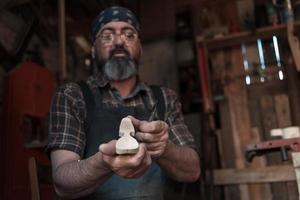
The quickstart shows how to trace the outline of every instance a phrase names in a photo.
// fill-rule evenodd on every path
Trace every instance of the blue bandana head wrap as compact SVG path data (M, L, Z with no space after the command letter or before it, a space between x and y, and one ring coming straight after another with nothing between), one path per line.
M126 8L117 6L112 6L114 7L110 7L104 10L99 14L97 16L94 21L92 25L92 31L91 35L93 44L96 39L96 35L101 28L106 24L110 22L126 22L132 25L136 30L138 33L140 30L138 21L136 17L131 11Z

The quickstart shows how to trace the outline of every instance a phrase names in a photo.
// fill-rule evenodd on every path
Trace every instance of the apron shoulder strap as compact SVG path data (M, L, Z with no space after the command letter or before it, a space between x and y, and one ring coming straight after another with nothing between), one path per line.
M165 104L165 100L161 87L156 85L151 85L150 87L154 96L155 99L157 103L158 117L160 120L164 120L166 107Z
M90 88L85 81L79 81L76 83L80 86L81 92L82 90L83 95L87 110L91 107L93 107L97 104L95 104L94 96Z
M85 126L85 130L87 131L90 129L91 123L92 122L94 117L93 114L95 112L93 112L99 105L97 101L96 103L95 97L97 97L97 94L94 95L88 84L84 81L79 81L77 82L76 82L79 86L82 92L85 104L86 112Z

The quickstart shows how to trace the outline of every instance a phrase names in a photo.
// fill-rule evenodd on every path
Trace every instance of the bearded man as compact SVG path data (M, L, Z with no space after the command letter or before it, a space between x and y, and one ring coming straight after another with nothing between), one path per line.
M164 193L167 179L183 182L192 182L197 180L200 175L199 157L195 148L194 139L184 122L180 103L175 92L168 88L148 85L138 78L138 68L142 50L141 42L139 37L140 29L136 16L127 8L119 7L110 7L101 12L96 18L92 26L92 56L99 70L98 74L90 77L85 81L70 83L60 86L53 98L50 114L49 139L47 150L50 154L53 173L53 181L56 192L61 198L100 199L108 200L117 199L148 199L155 200L164 199ZM135 139L140 143L136 154L120 155L116 154L116 141L119 137L119 126L122 119L129 116L136 131Z

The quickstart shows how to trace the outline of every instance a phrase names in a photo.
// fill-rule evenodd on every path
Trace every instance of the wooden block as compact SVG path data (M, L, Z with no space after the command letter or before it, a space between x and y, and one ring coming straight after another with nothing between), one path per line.
M225 185L238 184L261 183L282 182L295 181L296 179L296 175L294 169L292 165L279 165L275 166L271 166L254 169L249 168L239 169L226 169L214 170L214 184L217 185Z
M120 138L118 140L116 144L116 153L119 154L133 154L137 153L139 146L138 142L137 141L133 136L135 135L135 130L130 118L127 118L127 117L122 119L120 124L119 133Z
M295 172L298 185L298 192L300 192L300 169L299 171L300 167L300 153L298 152L293 152L292 155L293 160L293 164Z

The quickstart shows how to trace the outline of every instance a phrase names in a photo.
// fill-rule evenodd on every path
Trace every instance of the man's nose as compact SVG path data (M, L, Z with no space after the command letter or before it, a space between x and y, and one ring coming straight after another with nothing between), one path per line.
M120 34L116 34L114 38L114 44L119 45L123 45L124 44L124 40L122 39L122 35Z

